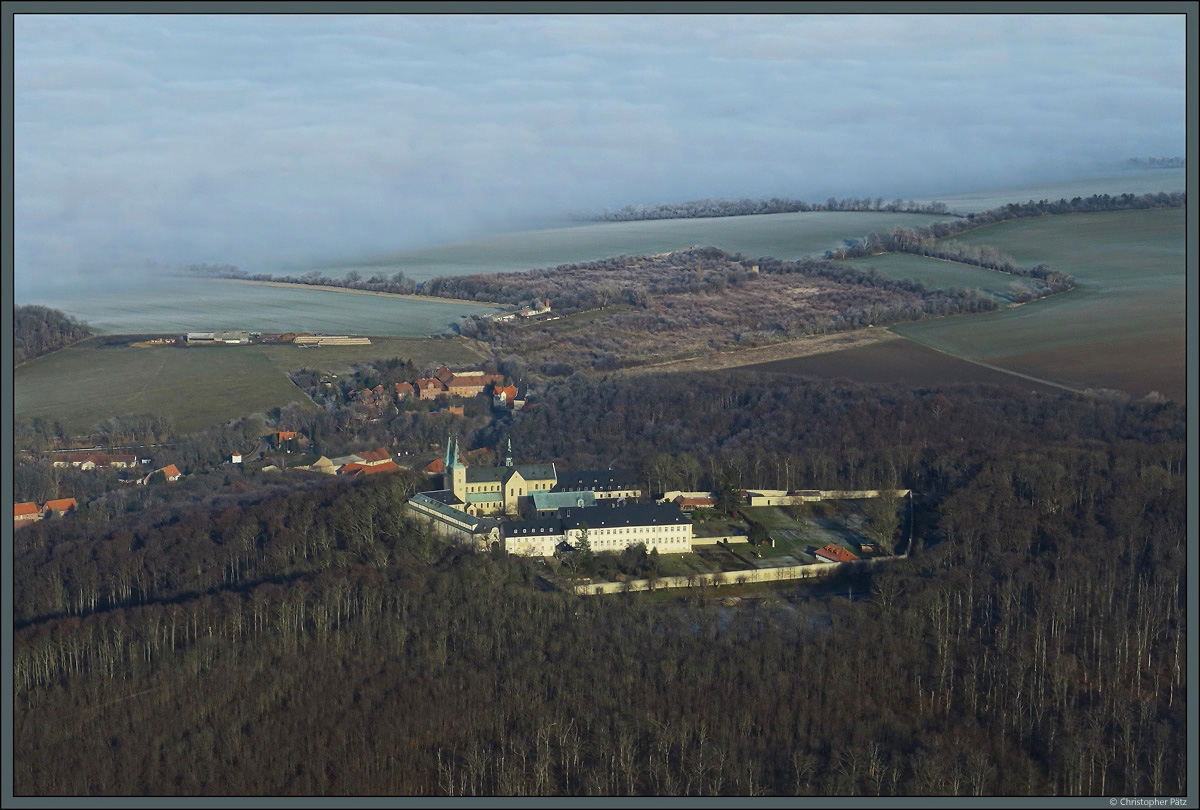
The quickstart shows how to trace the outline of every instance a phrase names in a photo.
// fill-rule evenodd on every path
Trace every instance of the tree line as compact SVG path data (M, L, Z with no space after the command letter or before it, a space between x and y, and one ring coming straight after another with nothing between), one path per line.
M14 306L13 314L14 364L18 365L31 359L55 351L92 335L89 325L56 309L38 305Z
M350 289L399 294L415 294L420 286L403 272L398 271L389 276L381 272L372 273L366 280L358 270L351 270L344 276L330 277L315 269L298 276L287 274L251 273L229 264L214 265L210 264L196 264L188 267L188 271L194 274L211 277L308 285L341 287Z
M651 206L639 206L627 205L615 211L604 210L597 218L602 221L629 221L742 216L802 212L833 211L947 214L947 205L936 201L921 203L911 200L895 199L887 202L883 197L850 197L839 199L832 196L822 203L776 198L753 200L748 198L732 199L706 199L677 203L668 203Z

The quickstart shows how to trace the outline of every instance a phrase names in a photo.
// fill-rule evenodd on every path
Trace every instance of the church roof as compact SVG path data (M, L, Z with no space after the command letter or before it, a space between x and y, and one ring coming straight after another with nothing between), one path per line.
M518 465L511 467L469 467L466 471L466 483L482 483L507 482L513 473L519 473L525 481L535 481L556 480L556 474L554 464Z

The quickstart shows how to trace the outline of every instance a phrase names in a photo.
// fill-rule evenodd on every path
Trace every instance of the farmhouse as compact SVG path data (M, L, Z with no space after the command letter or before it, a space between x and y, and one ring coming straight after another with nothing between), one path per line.
M74 511L79 507L75 498L64 498L62 499L49 500L43 505L42 510L46 516L60 516L68 512Z
M42 519L43 515L43 510L34 502L14 503L14 521L24 522L25 521L32 522Z

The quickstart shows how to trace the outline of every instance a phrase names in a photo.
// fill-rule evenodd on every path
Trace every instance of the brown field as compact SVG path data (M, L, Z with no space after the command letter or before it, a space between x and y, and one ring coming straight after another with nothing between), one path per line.
M1187 397L1186 347L1184 334L1129 339L1122 342L1059 348L1004 358L1005 365L1017 371L1050 379L1070 379L1074 384L1096 389L1119 389L1139 398L1154 392L1177 402L1185 402Z
M743 367L759 367L763 365L814 355L821 355L884 342L905 340L885 329L873 328L821 336L815 336L758 347L706 353L698 357L665 361L638 366L623 370L626 374L711 371Z
M741 369L765 374L811 376L832 379L844 378L866 383L898 383L915 388L940 386L957 383L977 383L1002 386L1011 386L1050 393L1059 392L1064 388L1048 382L1021 376L951 356L906 339L879 342L848 349L745 366Z

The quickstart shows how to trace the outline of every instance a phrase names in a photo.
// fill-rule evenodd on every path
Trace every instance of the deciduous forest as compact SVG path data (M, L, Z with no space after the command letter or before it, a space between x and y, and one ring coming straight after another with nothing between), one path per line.
M14 306L14 363L18 364L61 348L91 335L87 324L82 323L58 310L37 305Z
M507 427L519 458L556 460L577 468L617 463L639 469L653 487L727 482L765 486L900 485L917 491L913 555L822 588L801 585L761 592L731 608L703 590L582 597L544 589L532 562L448 546L406 515L402 503L420 477L314 478L301 492L223 480L125 513L88 510L18 531L14 551L14 789L18 795L574 795L599 794L728 795L1179 795L1186 789L1185 413L1173 405L973 386L924 391L730 374L710 378L567 379Z

